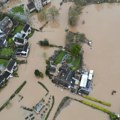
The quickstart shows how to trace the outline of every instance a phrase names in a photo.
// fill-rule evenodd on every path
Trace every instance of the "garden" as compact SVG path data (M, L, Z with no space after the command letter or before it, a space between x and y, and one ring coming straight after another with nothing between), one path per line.
M24 14L24 5L19 5L21 6L17 6L13 8L12 7L12 11L15 15L16 13L23 14Z

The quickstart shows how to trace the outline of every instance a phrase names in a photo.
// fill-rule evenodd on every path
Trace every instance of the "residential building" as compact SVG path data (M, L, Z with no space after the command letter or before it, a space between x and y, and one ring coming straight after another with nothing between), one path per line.
M3 87L10 77L13 77L10 75L12 74L7 71L4 71L3 74L0 75L0 87Z
M16 52L16 56L25 57L27 57L29 53L30 49L30 47L28 43L27 42L24 46L20 47L17 48Z
M27 8L30 12L33 12L35 10L39 11L42 10L43 7L51 2L51 0L32 0L28 3Z
M7 35L9 34L12 28L13 24L12 20L8 17L7 16L1 21L0 22L0 31Z
M58 75L54 77L54 78L53 82L67 88L70 88L71 87L71 83L72 85L74 80L71 78L74 77L75 71L74 71L69 68L67 64L64 64L60 67Z
M92 79L89 79L89 73L88 72L84 72L82 75L80 82L80 86L78 92L79 94L83 93L88 95L90 93L91 89L91 85Z
M21 32L23 36L21 37L25 38L25 37L29 35L27 34L30 34L32 29L31 28L29 24L26 24Z
M12 74L17 68L17 64L15 60L11 59L10 59L9 63L8 63L5 71L7 71Z
M22 38L16 37L15 36L14 41L16 45L17 46L21 46L25 45L28 41L29 40Z

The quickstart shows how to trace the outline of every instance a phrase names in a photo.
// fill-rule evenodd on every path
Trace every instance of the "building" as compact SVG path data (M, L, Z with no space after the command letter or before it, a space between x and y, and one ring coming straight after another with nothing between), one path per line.
M12 74L7 71L4 71L3 74L0 75L0 87L4 87L4 86L10 77L13 77L10 75Z
M17 64L15 60L11 59L10 59L9 63L8 63L5 71L7 71L12 74L17 68Z
M51 2L51 0L31 0L27 5L27 9L31 12L35 11L34 10L38 11L42 10L43 7Z
M16 46L21 46L25 45L28 41L28 40L23 38L15 37L14 40Z
M40 102L36 104L33 108L36 113L39 114L41 110L45 107L45 105L41 100Z
M57 84L67 88L71 88L71 84L75 84L72 82L75 81L71 78L74 77L75 73L75 71L74 71L69 68L67 64L64 64L60 67L58 75L54 77L54 78L53 82Z
M23 36L22 37L24 38L30 34L32 29L31 28L29 24L26 24L21 32L21 33Z
M7 16L1 21L0 22L0 31L7 35L9 34L13 26L13 24L12 20L8 17Z
M29 2L27 5L27 7L30 13L31 12L32 12L36 10L35 5L33 2Z
M29 53L30 49L30 47L28 43L27 42L24 46L20 47L17 48L16 52L16 56L23 57L27 57Z
M80 82L80 86L78 92L79 94L83 93L88 95L89 94L91 90L91 86L92 80L90 76L91 76L90 73L91 75L91 70L88 74L88 72L84 72L82 75ZM93 74L93 71L92 72Z

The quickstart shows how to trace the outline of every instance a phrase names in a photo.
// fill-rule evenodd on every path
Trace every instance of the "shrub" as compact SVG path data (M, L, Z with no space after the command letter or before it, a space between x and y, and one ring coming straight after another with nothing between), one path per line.
M39 44L42 46L49 46L49 42L48 39L44 39L43 41L39 41Z
M91 97L90 96L82 95L82 97L95 102L105 105L110 107L112 105L110 103L99 100Z
M34 73L36 77L40 77L43 78L44 76L42 72L40 72L37 68Z
M34 73L36 77L40 77L40 72L37 68L34 72Z

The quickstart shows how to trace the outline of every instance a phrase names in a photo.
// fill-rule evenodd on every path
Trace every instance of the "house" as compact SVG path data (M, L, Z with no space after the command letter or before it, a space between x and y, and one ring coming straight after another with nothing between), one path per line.
M92 82L89 78L88 80L89 75L88 72L84 72L82 75L80 82L80 87L78 91L79 94L84 93L82 94L87 94L88 95L90 93L91 89L91 82Z
M34 3L32 1L27 4L27 9L28 7L29 12L32 12L36 10Z
M24 46L20 47L17 48L16 52L16 56L27 57L29 53L30 49L30 47L28 43L27 42Z
M31 33L31 28L29 24L26 24L21 32L23 36L24 39L26 36L29 36L27 35Z
M9 71L7 72L12 73L17 69L17 64L15 60L11 59L10 59L9 63L8 63L5 71Z
M43 7L44 6L50 3L52 1L50 0L41 0L42 2Z
M40 102L36 104L33 108L36 113L39 114L41 110L45 107L45 103L44 105L43 101L40 101Z
M43 7L51 2L51 0L32 0L28 3L27 8L30 12L33 12L35 10L39 11L42 10Z
M25 45L28 41L28 40L23 38L15 37L14 40L16 46L21 46Z
M3 87L9 78L13 76L10 75L12 74L7 71L4 71L3 74L0 75L0 87Z
M75 71L71 70L68 66L67 64L64 64L60 67L58 75L54 77L53 82L67 88L71 88L71 85L73 81L72 77L74 77Z
M13 24L12 20L8 17L7 16L1 21L0 22L0 32L1 30L4 34L8 35L10 32L13 26Z

